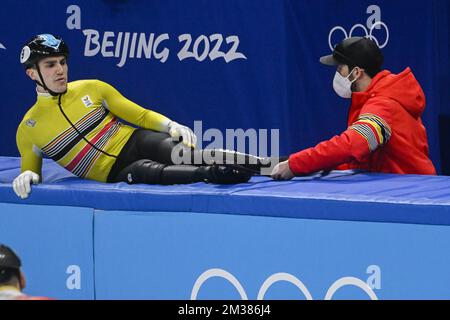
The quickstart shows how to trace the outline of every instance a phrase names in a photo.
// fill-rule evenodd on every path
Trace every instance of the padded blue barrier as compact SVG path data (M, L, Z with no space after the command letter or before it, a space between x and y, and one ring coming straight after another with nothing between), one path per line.
M51 297L61 299L94 299L93 228L93 210L89 208L55 206L25 205L0 203L0 243L6 244L14 249L22 259L23 271L27 279L26 294Z
M367 291L380 299L450 299L450 257L448 250L450 243L450 227L440 226L345 221L332 221L221 214L212 214L177 212L145 212L103 211L95 214L96 292L98 299L238 299L245 297L256 300L266 281L276 280L260 298L271 299L305 299L308 291L313 299L324 299L335 282L341 280L342 287L335 285L336 292L332 299L368 299L369 295L361 288L350 284L348 277L359 279L358 284L369 284L371 289ZM300 290L294 283L301 280L306 289ZM333 206L329 206L330 214L336 211ZM237 290L241 285L245 296Z
M447 249L450 243L450 178L441 176L371 174L348 171L333 171L328 176L315 175L278 183L265 177L253 177L249 183L227 186L201 183L173 186L108 184L78 179L51 161L44 160L44 183L36 186L28 199L22 201L12 192L11 181L19 173L20 159L0 157L0 242L8 243L24 256L24 268L33 284L29 293L65 298L92 298L187 299L256 297L294 299L307 297L317 299L330 298L450 298L449 279L450 256ZM73 276L66 268L76 265L81 269L81 289L68 289ZM53 273L42 274L43 265Z
M108 184L85 180L80 180L50 160L44 160L44 184L34 186L32 195L26 200L19 199L14 193L10 183L19 172L20 159L8 157L0 157L0 190L1 202L44 205L65 205L108 210L147 211L172 211L239 214L299 218L413 223L450 225L450 177L436 176L377 174L366 174L347 171L335 171L324 177L317 175L299 178L286 182L278 182L266 177L253 177L250 183L229 186L200 183L185 185L168 186L150 185L129 185L125 183ZM330 211L329 206L333 206L336 210Z

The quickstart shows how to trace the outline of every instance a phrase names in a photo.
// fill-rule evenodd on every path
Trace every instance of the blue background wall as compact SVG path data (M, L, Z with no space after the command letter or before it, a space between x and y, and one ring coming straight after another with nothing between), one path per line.
M336 134L345 129L348 102L339 98L332 90L333 69L318 64L319 57L330 52L328 37L334 26L342 26L348 33L355 24L362 24L367 30L377 20L384 22L389 30L389 40L384 49L386 68L396 73L410 65L427 95L427 108L423 118L428 130L431 155L436 167L440 167L439 132L438 119L440 115L450 116L449 18L450 4L445 0L423 1L370 1L350 0L344 1L272 0L250 1L239 0L139 1L86 1L21 1L5 0L0 13L0 42L6 49L0 49L1 74L0 84L3 91L0 116L3 121L0 131L0 155L18 155L15 140L15 129L26 111L35 101L34 84L25 76L18 57L23 43L34 34L47 32L62 35L71 47L70 80L96 78L109 82L121 91L124 95L145 107L156 110L191 127L194 120L203 120L203 128L280 128L281 153L287 154L315 144ZM171 51L167 60L164 64L156 59L128 59L122 67L117 66L121 58L84 55L86 38L82 31L87 29L97 30L102 41L104 32L131 32L160 35L167 32L169 39L161 43L160 50L166 47ZM176 55L184 45L177 40L180 34L191 34L193 42L201 35L209 36L217 32L225 37L237 35L240 41L238 49L248 59L238 59L227 63L221 58L212 61L208 58L200 62L192 58L180 61ZM67 7L77 4L81 10L80 29L69 29ZM375 30L373 34L381 44L387 39L385 29ZM332 37L333 44L343 39L337 31ZM232 46L224 42L220 49L226 52ZM366 35L359 27L352 35ZM379 6L376 11L371 11L371 5ZM115 46L107 50L114 52ZM204 51L201 43L199 51Z

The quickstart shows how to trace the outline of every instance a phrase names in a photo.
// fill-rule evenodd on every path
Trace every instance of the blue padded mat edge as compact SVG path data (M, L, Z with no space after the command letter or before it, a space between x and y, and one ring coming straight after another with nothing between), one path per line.
M266 177L253 177L249 183L229 186L200 183L185 185L164 186L156 185L129 185L125 183L109 184L79 179L49 159L44 159L43 172L44 183L33 187L32 195L26 200L19 199L12 190L11 181L19 174L20 159L13 157L0 157L0 202L13 203L88 207L101 210L156 211L198 212L222 214L234 214L299 218L387 222L393 222L450 225L450 177L442 176L403 175L358 173L351 171L333 171L327 176L314 175L306 177L299 177L289 181L278 182Z

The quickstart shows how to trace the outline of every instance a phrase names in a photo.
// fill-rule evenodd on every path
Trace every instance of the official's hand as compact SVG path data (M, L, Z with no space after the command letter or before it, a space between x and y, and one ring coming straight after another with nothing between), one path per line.
M271 177L275 180L288 180L293 179L294 175L290 169L289 166L288 160L279 163L275 166L271 174Z
M29 170L27 170L15 178L13 182L13 188L18 197L25 199L28 197L31 192L31 184L38 184L40 179L39 175Z
M168 125L168 132L172 138L178 141L181 136L182 138L182 143L188 147L196 148L195 147L197 142L197 138L193 131L189 128L178 123L174 121L171 121Z

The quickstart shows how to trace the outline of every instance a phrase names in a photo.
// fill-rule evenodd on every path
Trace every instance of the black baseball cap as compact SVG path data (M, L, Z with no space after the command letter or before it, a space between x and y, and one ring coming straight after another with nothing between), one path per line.
M20 259L12 249L5 245L1 244L0 245L0 269L20 269L21 265L21 263Z
M326 65L335 66L341 64L345 64L351 66L357 66L366 70L368 74L372 76L378 73L381 69L384 59L382 52L374 40L364 37L352 37L344 40L335 46L332 54L320 58L320 62Z

